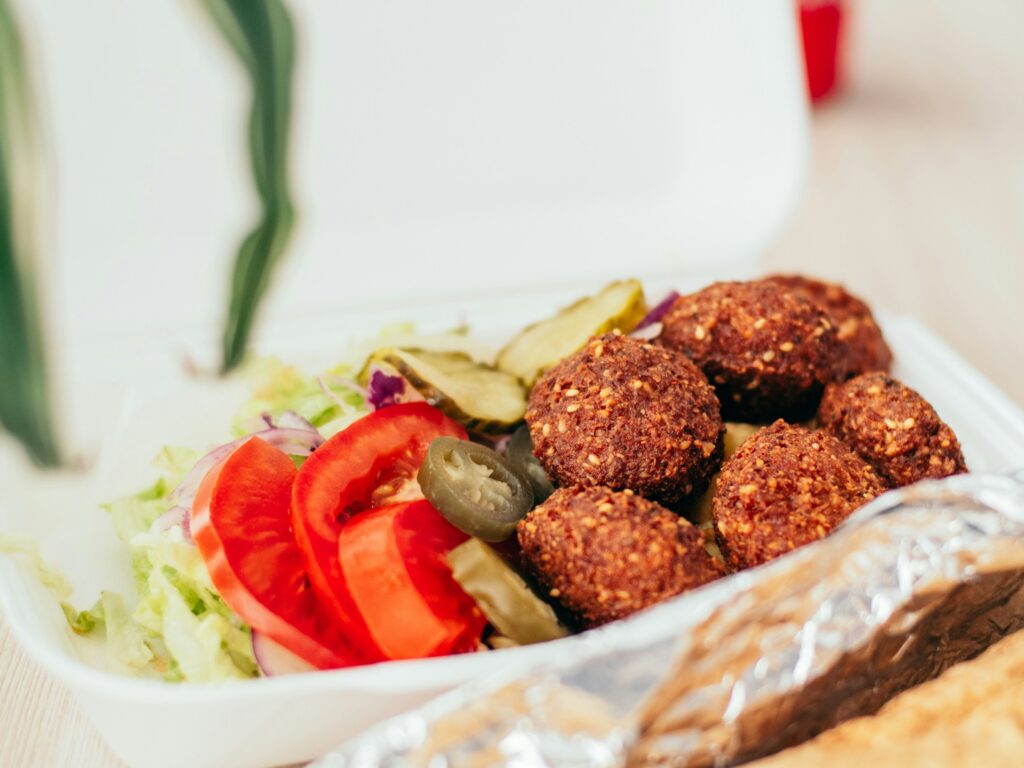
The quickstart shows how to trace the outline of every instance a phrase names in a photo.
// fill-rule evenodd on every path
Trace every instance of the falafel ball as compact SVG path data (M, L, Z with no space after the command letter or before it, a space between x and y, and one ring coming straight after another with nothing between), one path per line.
M632 492L600 486L581 489L560 488L518 523L518 537L524 561L541 586L586 628L595 627L620 618L725 575L725 566L706 551L704 536L695 526L667 509Z
M846 291L843 286L798 275L774 275L764 279L803 294L823 307L831 316L837 329L837 336L846 348L846 376L851 377L870 371L890 371L893 355L870 309L864 301Z
M722 415L726 420L763 423L779 417L797 421L813 414L826 384L842 379L844 351L833 322L823 308L802 294L771 282L718 282L696 293L677 298L662 320L663 329L656 343L683 352L700 367L716 389L722 405Z
M682 354L613 332L590 340L582 350L558 363L537 382L530 395L526 417L535 453L546 472L559 486L586 486L605 485L617 490L629 489L671 506L704 489L721 462L725 428L721 419L719 402L702 372Z
M838 439L820 430L814 431L779 420L751 436L723 466L717 478L717 489L712 508L715 538L729 565L736 569L756 566L825 536L856 509L884 492L884 484L869 465Z
M941 420L933 408L918 392L880 371L856 377L842 384L833 385L827 388L819 409L818 416L821 427L843 441L868 462L890 487L902 487L926 478L940 478L968 471L959 442L950 427Z

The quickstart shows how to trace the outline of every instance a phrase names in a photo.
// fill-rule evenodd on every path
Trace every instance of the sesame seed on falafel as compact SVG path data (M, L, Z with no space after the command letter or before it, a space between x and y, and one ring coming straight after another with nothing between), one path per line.
M724 419L762 423L779 417L798 421L814 413L825 385L842 377L844 352L835 327L825 310L803 295L771 282L719 282L695 293L677 298L662 320L663 329L656 343L685 353L700 367L718 392Z
M832 435L788 424L780 420L751 436L724 465L717 478L717 490L711 507L716 540L730 567L740 569L760 565L794 549L824 537L852 512L884 491L884 485L868 464Z
M546 472L560 486L606 485L615 489L628 489L671 506L704 489L721 462L724 430L715 393L699 369L680 353L613 332L591 340L582 350L560 362L540 379L531 392L526 417L537 456Z
M845 347L846 376L850 377L871 371L888 371L892 363L893 355L870 309L864 301L849 293L843 286L798 275L773 275L764 279L801 293L821 305L830 315L836 327L838 339Z
M951 427L941 420L931 405L916 391L884 373L873 372L827 388L818 412L819 422L823 428L847 444L875 469L889 487L900 487L928 478L940 478L968 471L959 442Z
M546 501L528 514L518 525L518 537L525 563L537 580L570 613L588 629L619 619L680 593L700 586L726 574L724 566L706 551L703 534L695 526L665 508L628 491L616 491L600 486L581 489L559 488Z

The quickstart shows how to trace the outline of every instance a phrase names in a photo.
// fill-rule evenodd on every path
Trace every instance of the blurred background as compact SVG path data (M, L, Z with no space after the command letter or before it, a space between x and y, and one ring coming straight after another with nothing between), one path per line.
M1024 401L1016 328L1022 319L1013 292L1024 276L1024 152L1019 148L1024 102L1015 96L1023 68L1013 40L1023 12L1010 0L966 8L956 3L805 0L796 3L809 68L807 84L788 0L728 4L660 3L643 15L612 3L594 10L584 26L567 8L534 0L499 18L476 3L448 0L443 11L343 4L160 0L127 9L114 0L72 5L5 0L23 32L40 183L36 211L40 234L33 256L43 326L50 336L51 387L62 414L103 416L102 406L79 400L87 385L110 384L111 408L126 370L155 377L170 357L187 355L208 371L238 363L260 316L278 327L288 319L299 334L327 314L416 301L455 302L468 295L535 291L539 284L589 286L625 273L692 280L780 270L805 272L843 283L882 310L919 317L1018 401ZM11 384L20 364L0 378L0 405L41 392L39 375ZM127 33L111 36L108 21L116 16Z
M787 117L754 125L744 136L791 136L800 147L809 129L806 169L794 149L775 166L755 152L747 159L778 180L792 167L793 179L755 190L760 197L786 198L759 222L760 247L748 254L756 271L801 271L842 282L883 310L917 317L1020 404L1024 405L1024 300L1024 98L1024 4L1017 0L858 0L804 4L804 23L813 26L817 100L805 123L804 81L774 92L787 101ZM34 46L35 82L49 84L40 108L42 145L76 147L75 157L90 165L82 174L68 157L47 163L52 209L62 228L44 229L40 276L46 315L62 344L75 335L92 338L87 349L62 347L57 375L76 367L117 368L135 350L127 340L138 330L125 314L126 305L153 319L150 336L172 346L191 328L221 321L226 311L231 261L258 208L245 138L246 74L200 6L170 0L127 6L110 0L85 4L12 2ZM117 765L67 694L28 662L0 623L0 722L15 739L0 738L0 765ZM297 234L287 267L279 273L276 302L298 308L332 294L324 274L299 262L312 245ZM192 92L176 78L159 73L147 55L146 36L156 34L177 54L186 79L205 85ZM617 116L616 130L659 116L612 108L630 101L628 91L612 90L606 116ZM729 182L706 195L719 201L747 186L731 174L748 175L751 166L716 158ZM339 142L340 124L325 118L297 128L317 136L321 146ZM343 50L345 41L322 28L308 30L310 51ZM360 266L339 250L334 283L347 291ZM766 33L754 25L737 33L743 46L774 56L755 42ZM315 171L320 160L296 144L298 175ZM334 215L306 198L300 217L330 222ZM117 45L95 45L118 18L124 33ZM133 210L145 227L119 231L125 210ZM64 379L56 388L59 408L74 398ZM98 86L115 75L132 97ZM59 87L55 73L77 70L82 78ZM707 272L727 259L708 248ZM179 230L184 238L170 245L156 233ZM422 28L403 27L406 43L423 37ZM84 233L94 245L86 257L76 250ZM345 161L359 168L360 148L351 147ZM420 248L414 257L428 266L435 254ZM395 155L406 159L423 150L412 144ZM190 232L214 231L214 235L189 243ZM376 62L377 74L390 72L386 55ZM833 74L831 54L838 38L839 67ZM150 122L154 113L170 116L164 126ZM666 256L665 271L686 269ZM792 40L793 79L799 51ZM722 230L721 210L709 220ZM369 190L383 199L389 186ZM309 110L300 93L296 110ZM603 180L583 176L581 186ZM329 75L317 87L333 88ZM298 72L312 63L299 57ZM180 136L206 137L190 144Z
M846 76L837 92L815 109L812 122L812 165L798 211L764 256L765 268L802 270L839 279L888 310L918 317L1020 404L1024 404L1024 307L1018 295L1024 283L1024 141L1024 49L1016 42L1024 25L1024 5L1014 0L991 0L981 3L865 0L845 4Z

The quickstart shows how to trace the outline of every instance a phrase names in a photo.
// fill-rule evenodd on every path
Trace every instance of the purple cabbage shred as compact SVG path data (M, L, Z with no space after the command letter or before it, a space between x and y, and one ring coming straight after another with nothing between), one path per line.
M640 321L635 330L641 329L660 321L669 310L680 294L673 290L668 295L652 308L649 311L644 318Z
M372 372L367 389L367 400L371 407L375 410L400 403L402 397L405 393L406 383L403 377L396 375L389 375L379 368Z

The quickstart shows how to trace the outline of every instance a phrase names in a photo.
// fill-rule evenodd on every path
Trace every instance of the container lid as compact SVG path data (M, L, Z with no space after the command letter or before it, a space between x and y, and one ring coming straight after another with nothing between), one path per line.
M438 0L430 4L292 1L298 39L292 162L298 222L288 257L277 275L262 318L268 323L339 307L398 305L427 296L456 308L458 300L572 283L588 285L627 275L646 276L748 270L792 207L803 176L808 141L804 82L791 0L655 0L641 5L623 0L596 0L583 7L565 0ZM240 66L202 12L173 0L136 4L99 0L90 4L18 3L43 96L46 135L55 166L52 299L58 329L76 361L83 342L114 341L125 354L182 336L205 339L212 351L226 303L230 264L239 242L257 215L244 139L250 94Z

